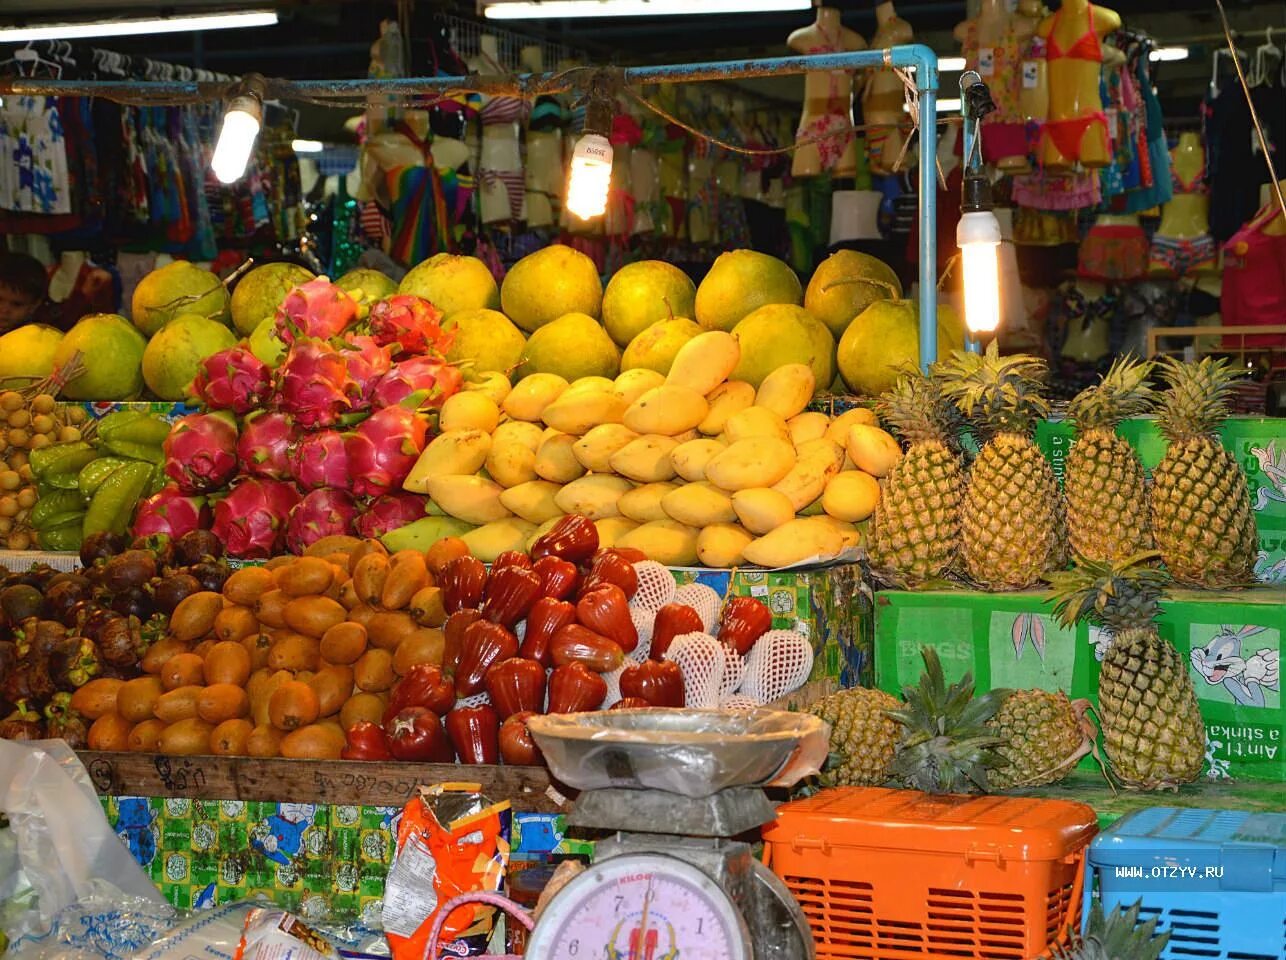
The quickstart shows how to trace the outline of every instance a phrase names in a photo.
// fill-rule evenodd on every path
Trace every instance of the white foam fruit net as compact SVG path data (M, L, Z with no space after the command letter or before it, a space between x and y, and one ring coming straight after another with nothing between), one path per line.
M628 659L624 664L612 671L600 674L607 687L607 694L599 709L606 710L623 698L620 689L620 678L626 668L633 665Z
M722 605L721 598L717 592L704 584L690 583L676 589L672 602L687 605L693 608L702 620L705 632L713 634L718 623Z
M487 705L492 704L489 696L485 691L480 693L461 698L457 702L457 706L472 707Z
M755 700L743 694L737 693L724 697L719 704L719 709L728 712L750 712L759 708L760 704Z
M806 682L813 666L813 650L807 639L794 631L772 630L760 637L747 655L745 676L740 688L740 693L753 699L761 705L770 703L796 690Z
M514 628L514 633L520 647L524 640L526 629L526 623L525 619L516 624Z
M647 560L634 563L638 584L635 594L631 599L631 606L650 610L654 612L673 600L677 587L673 574L663 565L654 561Z
M649 657L656 615L655 611L645 608L636 607L631 603L630 610L630 615L638 636L638 643L634 650L626 654L627 658L640 664Z
M720 646L724 656L724 669L719 692L720 701L737 691L743 682L746 670L746 661L734 648L721 642Z
M725 657L722 644L709 634L693 632L676 636L662 658L678 664L684 677L685 691L685 706L691 708L710 708L718 705L725 667Z

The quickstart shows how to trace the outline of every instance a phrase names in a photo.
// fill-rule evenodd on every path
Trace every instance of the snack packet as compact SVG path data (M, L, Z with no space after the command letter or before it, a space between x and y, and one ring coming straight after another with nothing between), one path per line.
M493 803L481 793L480 783L446 783L420 789L419 795L407 802L399 825L395 858L385 883L382 921L394 960L422 960L439 907L459 894L476 891L498 892L503 883L510 852L511 809L508 801ZM495 923L495 909L480 903L458 908L447 919L439 942L451 956L478 956L485 951Z
M290 912L275 909L253 908L247 915L233 960L340 960L340 954L325 938L304 924Z

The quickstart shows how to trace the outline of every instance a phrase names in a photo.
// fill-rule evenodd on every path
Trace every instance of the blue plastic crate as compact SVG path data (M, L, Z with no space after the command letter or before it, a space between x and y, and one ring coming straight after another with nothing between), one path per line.
M1169 960L1212 958L1219 960L1286 960L1286 813L1251 814L1243 811L1157 807L1126 815L1095 838L1088 853L1087 885L1095 883L1105 911L1141 900L1145 916L1160 916L1160 927L1172 933L1163 957Z

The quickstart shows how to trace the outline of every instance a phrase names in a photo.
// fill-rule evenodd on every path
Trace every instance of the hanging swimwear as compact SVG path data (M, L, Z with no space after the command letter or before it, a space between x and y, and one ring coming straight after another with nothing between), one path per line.
M992 47L980 48L977 36L977 20L968 20L963 45L967 69L976 70L987 85L996 109L983 118L982 147L984 161L993 164L1005 159L1024 158L1027 152L1026 122L1020 102L1021 62L1019 38L1012 28L1006 30L999 43Z
M1283 216L1274 199L1269 206L1233 235L1224 246L1224 266L1221 301L1223 323L1228 326L1280 323L1286 315L1286 233L1269 233L1268 228L1275 223L1280 224ZM1237 337L1249 346L1281 346L1282 339L1280 334Z
M1108 135L1106 115L1101 108L1097 111L1073 118L1045 120L1040 127L1038 144L1043 153L1046 137L1061 155L1071 160L1079 159L1082 144L1089 130L1097 128L1106 146ZM1102 63L1103 57L1101 42L1094 28L1094 6L1087 7L1088 15L1088 31L1066 49L1060 48L1056 37L1057 26L1065 6L1056 11L1046 42L1046 59L1048 63L1061 59L1073 59Z

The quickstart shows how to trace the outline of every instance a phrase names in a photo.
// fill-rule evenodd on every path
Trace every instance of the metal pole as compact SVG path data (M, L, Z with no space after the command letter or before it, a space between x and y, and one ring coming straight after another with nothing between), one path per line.
M981 82L981 76L974 71L966 71L961 74L959 82L962 122L962 174L967 175L975 166L974 149L982 149L976 142L978 131L977 123L973 119L967 94L968 87L973 83ZM981 342L973 337L966 326L964 346L967 353L981 353ZM976 165L981 166L981 156L979 152ZM963 263L960 268L963 274Z
M919 132L919 194L920 231L919 250L920 363L924 369L937 359L936 168L938 59L935 53L922 43L882 49L815 55L624 68L624 80L630 84L671 83L801 74L812 71L914 68L920 103ZM507 92L551 94L572 89L575 75L547 73L538 75L524 74L515 77L470 75L448 77L293 81L269 80L269 96L288 100L293 95L310 99L401 96L411 98L449 91ZM0 79L0 94L99 96L127 101L144 93L155 98L190 102L204 98L215 99L228 88L226 83L205 84L161 81L82 81L12 77Z

